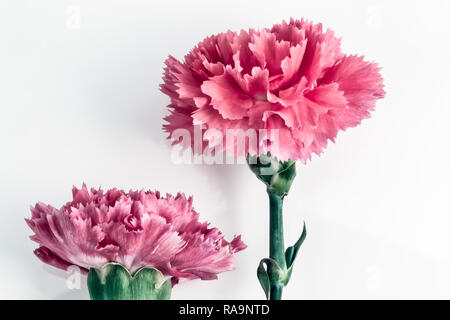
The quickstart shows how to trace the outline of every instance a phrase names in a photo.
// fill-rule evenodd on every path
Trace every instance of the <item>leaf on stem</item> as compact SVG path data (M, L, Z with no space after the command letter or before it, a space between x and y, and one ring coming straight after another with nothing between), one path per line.
M285 251L285 253L287 268L290 269L294 262L296 258L300 248L304 241L307 235L306 225L304 222L302 233L296 243Z
M267 299L271 298L270 297L270 287L276 283L280 285L284 285L286 276L287 275L286 270L281 269L277 262L270 258L265 258L261 260L259 265L257 269L257 275L260 283L265 293Z

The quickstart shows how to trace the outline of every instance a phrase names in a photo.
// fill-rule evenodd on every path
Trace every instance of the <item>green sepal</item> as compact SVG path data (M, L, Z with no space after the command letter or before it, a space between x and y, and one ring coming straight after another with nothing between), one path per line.
M171 291L172 288L170 279L165 280L163 274L158 270L154 268L141 268L132 275L128 270L121 265L116 263L109 263L99 269L91 268L88 275L87 283L91 299L94 300L166 300L170 299Z
M287 248L285 252L285 255L287 267L289 269L291 268L298 254L299 250L305 239L307 235L306 225L304 222L302 233L296 243L292 246Z
M258 157L248 155L247 162L251 170L260 180L266 184L268 192L283 197L288 194L293 181L296 175L296 170L295 161L290 160L286 161L280 161L275 157L271 157L269 153L266 155L262 155Z

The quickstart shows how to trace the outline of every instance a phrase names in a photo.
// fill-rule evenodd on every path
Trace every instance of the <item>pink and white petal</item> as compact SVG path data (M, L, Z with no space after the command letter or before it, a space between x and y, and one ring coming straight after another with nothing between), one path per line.
M364 57L352 55L345 57L337 64L330 69L325 75L322 81L325 84L334 83L338 84L339 90L343 91L348 103L348 106L356 111L359 109L364 111L368 111L372 110L377 100L385 96L385 92L383 89L383 79L380 73L379 74L380 69L378 65L374 63L364 61ZM367 113L362 113L362 115L367 115Z
M305 92L310 89L307 87L308 83L308 79L306 77L302 77L296 84L286 89L280 90L277 95L269 91L268 97L268 101L274 103L278 103L286 107L292 106L296 104L303 99Z
M293 18L291 18L289 22L283 21L279 24L275 24L270 31L276 35L277 40L282 41L289 41L293 47L305 39L305 30L297 27Z
M34 251L34 254L43 262L52 266L63 270L67 270L70 267L74 265L74 264L64 260L45 247L42 246L40 247ZM85 274L89 271L85 268L80 267L80 270Z
M300 67L302 63L307 44L307 38L300 43L295 46L290 48L290 53L289 57L284 58L281 65L283 76L274 79L270 84L270 90L273 91L277 90L285 86L289 86L293 81L299 81L295 79L301 79L299 72Z
M258 62L249 47L249 44L254 33L256 32L250 28L249 32L242 30L235 38L232 45L234 53L233 57L234 61L235 69L239 70L243 74L250 74L253 68L259 65Z
M323 113L331 109L342 109L346 107L347 103L347 99L345 98L344 91L340 90L338 83L330 83L321 85L310 91L305 94L305 98L306 98L315 104L315 108L318 113Z
M266 122L268 133L268 137L271 142L268 146L268 150L271 154L275 154L278 159L282 161L286 161L290 159L299 159L303 148L303 144L299 141L293 137L291 129L287 127L283 119L278 115L274 114L269 117Z
M251 108L253 104L253 100L243 92L241 87L236 82L234 77L228 72L226 72L222 75L213 77L203 83L201 87L202 92L211 98L211 106L221 114L223 118L233 120L241 119L246 116L247 110Z
M251 72L251 74L244 75L244 79L246 86L246 90L247 94L251 96L255 99L258 100L266 101L268 92L269 82L269 74L268 70L264 70L259 67L254 67Z
M189 234L184 236L186 243L186 247L181 252L177 254L171 262L171 267L179 272L185 273L189 273L197 277L205 277L202 279L207 279L216 278L211 276L223 272L233 270L233 253L229 245L223 247L219 240L216 240L205 238L203 234Z
M282 73L281 65L281 61L289 55L290 46L290 42L286 41L278 41L275 34L272 33L268 30L264 29L257 33L253 34L252 41L249 45L250 50L252 51L256 59L259 63L259 66L263 69L268 69L270 76L277 75Z
M142 228L134 229L127 228L126 222L119 223L113 222L103 227L108 235L120 248L115 261L125 266L132 273L145 266L158 267L171 259L184 245L184 243L177 233L173 231L171 227L164 218L155 214L147 213L142 217L141 224Z

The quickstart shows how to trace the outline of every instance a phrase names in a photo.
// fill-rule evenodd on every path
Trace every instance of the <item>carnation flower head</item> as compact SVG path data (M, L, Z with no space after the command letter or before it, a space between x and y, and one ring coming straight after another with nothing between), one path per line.
M376 63L366 61L360 56L342 54L339 40L331 30L323 31L322 25L303 20L292 19L267 29L220 33L204 39L181 62L171 56L167 60L161 90L170 97L170 115L164 119L168 122L163 126L171 139L176 129L186 129L193 135L194 125L200 124L202 130L214 129L225 140L227 129L257 130L259 144L256 149L246 142L244 153L258 156L269 152L280 160L306 160L311 158L312 153L320 154L330 139L333 143L338 132L357 125L365 118L369 118L377 100L384 97L383 81ZM232 154L239 157L235 146L228 147L224 140L207 137L201 146L202 151L215 148L219 145ZM271 142L278 140L276 147Z
M104 192L100 189L88 191L85 184L81 189L73 188L73 200L58 209L40 202L31 208L32 218L25 220L34 233L30 238L41 246L35 250L36 256L44 262L58 268L65 269L72 265L77 265L84 271L94 268L99 269L112 262L121 264L132 274L141 269L149 267L159 269L166 277L172 277L172 283L176 283L181 279L216 279L218 273L233 270L233 254L247 247L237 235L230 243L226 241L218 229L208 227L208 223L199 223L199 216L192 207L192 197L187 198L182 194L161 196L159 192L145 191L125 191L114 189Z

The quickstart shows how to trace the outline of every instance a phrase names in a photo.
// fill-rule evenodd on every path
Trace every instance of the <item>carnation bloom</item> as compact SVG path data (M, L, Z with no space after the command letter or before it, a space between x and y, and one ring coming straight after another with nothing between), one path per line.
M361 56L342 54L339 40L330 29L324 32L321 24L314 24L308 21L291 19L268 29L221 33L204 39L181 62L173 57L167 58L163 84L160 89L170 97L171 114L164 119L168 122L164 127L170 138L176 129L185 129L192 133L196 124L201 124L202 130L216 129L225 140L226 129L265 130L267 136L257 138L260 142L258 149L245 145L245 153L258 156L269 152L280 160L306 160L311 158L312 153L320 154L330 140L334 141L338 131L358 125L362 119L369 117L377 99L384 97L383 82L377 64L365 61ZM216 148L218 143L227 148L224 141L207 137L201 148ZM234 146L226 151L236 155ZM278 138L277 147L267 141L273 141ZM266 142L261 145L261 138Z
M167 277L172 277L172 283L176 283L181 279L216 279L218 273L233 270L233 254L247 247L237 235L230 243L226 241L219 230L198 221L198 214L192 209L192 198L187 199L183 194L160 196L159 192L143 191L131 191L127 193L121 190L113 189L106 191L91 189L90 193L84 184L81 189L73 188L73 200L59 209L40 203L31 208L32 217L26 221L35 234L30 238L41 246L35 252L36 256L44 262L58 268L65 269L72 265L77 265L84 271L94 268L99 269L111 262L119 263L132 274L143 268L156 268Z

